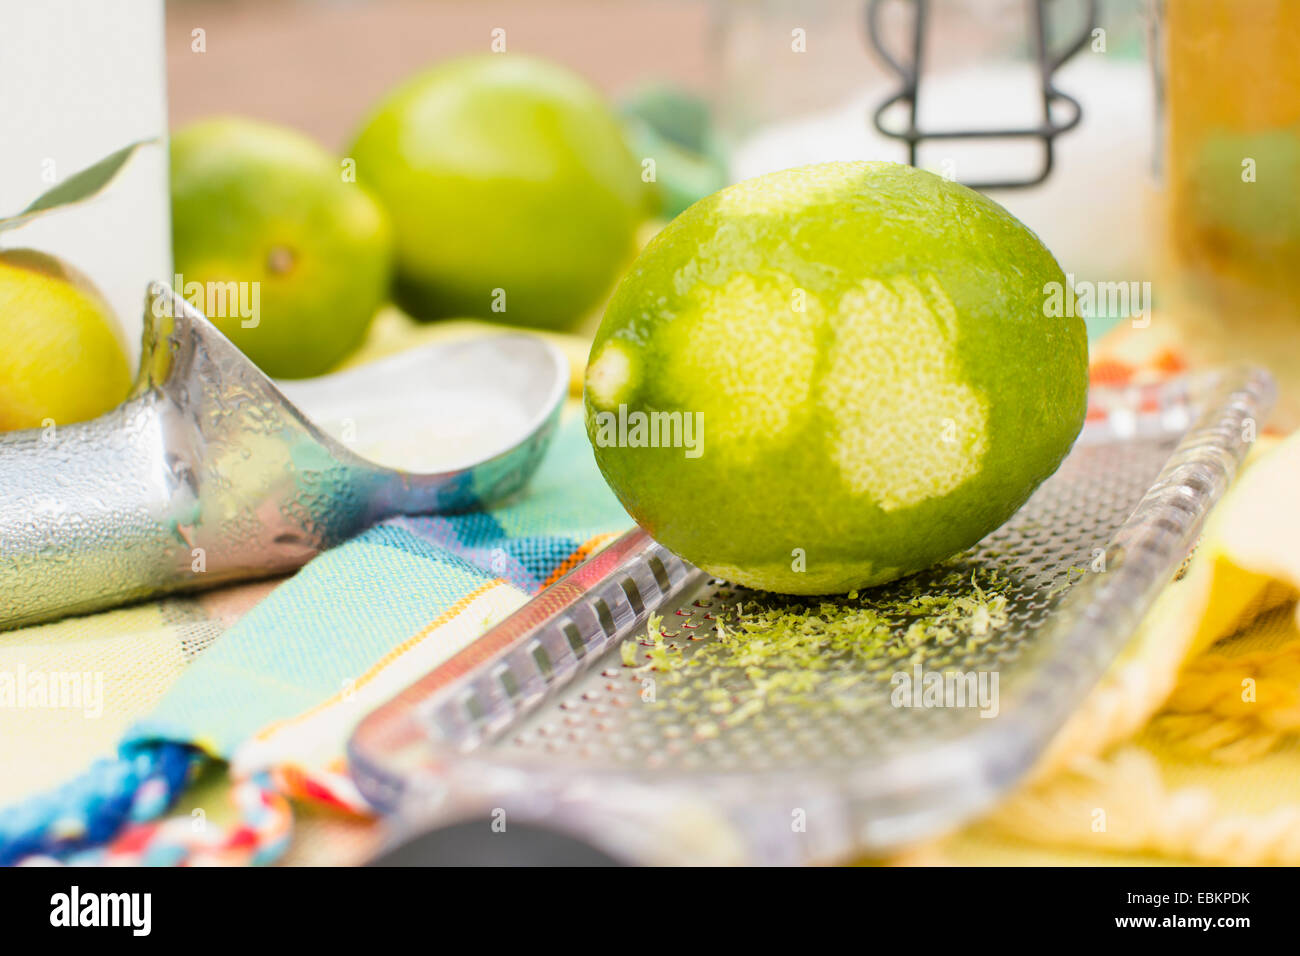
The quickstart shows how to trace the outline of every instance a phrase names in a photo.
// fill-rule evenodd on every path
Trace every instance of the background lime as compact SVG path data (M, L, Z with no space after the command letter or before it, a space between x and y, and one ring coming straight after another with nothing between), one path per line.
M361 342L368 322L387 295L391 272L392 243L390 226L382 209L359 183L346 181L344 165L317 144L292 130L241 118L220 118L194 123L173 136L171 144L172 229L175 270L186 284L258 283L260 307L255 325L234 307L208 317L268 375L293 378L327 372Z
M1039 239L1000 206L967 188L909 167L885 163L833 163L778 172L734 185L690 207L651 242L616 289L593 346L585 393L587 424L601 471L632 516L664 545L720 577L745 585L796 594L834 593L882 583L932 564L972 544L1005 521L1061 462L1082 424L1086 408L1087 337L1082 319L1046 317L1044 284L1066 279ZM622 412L698 414L704 430L698 458L681 447L630 447L601 429Z
M131 374L119 325L105 301L86 278L51 256L31 250L0 251L0 374L0 431L40 428L48 418L58 426L94 418L124 401L130 387Z
M1202 226L1219 230L1219 244L1252 247L1294 244L1300 239L1300 129L1273 129L1254 133L1219 133L1206 137L1191 169L1188 185L1188 206ZM1248 157L1255 166L1254 176L1247 178L1243 162Z
M598 92L564 67L516 54L498 54L448 61L406 83L378 105L348 154L356 161L359 180L374 190L393 218L397 242L397 300L417 317L478 316L539 328L571 328L604 296L633 252L635 229L649 204L639 165L627 148L619 122ZM493 309L497 289L505 290L504 312Z

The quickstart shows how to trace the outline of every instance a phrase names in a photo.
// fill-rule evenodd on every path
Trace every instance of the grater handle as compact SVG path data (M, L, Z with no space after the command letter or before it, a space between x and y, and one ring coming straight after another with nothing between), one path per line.
M366 865L375 867L490 866L624 866L628 864L589 841L571 832L534 823L515 823L501 828L497 817L485 816L464 820L423 832L388 849Z

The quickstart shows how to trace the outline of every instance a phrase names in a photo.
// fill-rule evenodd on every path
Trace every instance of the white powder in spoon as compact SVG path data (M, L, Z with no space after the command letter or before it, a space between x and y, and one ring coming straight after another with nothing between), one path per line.
M312 419L322 430L354 452L382 466L417 473L433 473L456 470L483 460L520 440L531 418L514 397L487 389L457 390L427 388L417 397L403 403L382 396L360 397L345 410L337 406Z

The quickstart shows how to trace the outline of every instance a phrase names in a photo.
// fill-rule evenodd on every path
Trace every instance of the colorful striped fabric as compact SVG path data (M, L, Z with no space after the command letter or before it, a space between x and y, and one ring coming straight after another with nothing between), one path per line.
M631 522L598 474L577 410L570 408L542 467L524 492L489 512L389 519L312 561L253 608L182 673L150 715L128 734L119 757L57 792L0 814L0 860L39 857L90 863L270 862L288 841L290 818L285 792L364 812L342 768L342 747L351 728L366 712L466 644ZM156 822L183 784L183 773L161 774L155 765L180 766L203 756L232 760L237 784L235 821L194 826L189 818Z

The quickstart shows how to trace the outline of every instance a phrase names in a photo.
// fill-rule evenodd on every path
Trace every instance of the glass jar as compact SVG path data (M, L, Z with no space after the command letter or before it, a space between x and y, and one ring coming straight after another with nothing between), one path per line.
M1037 24L1042 22L1052 84L1081 106L1081 120L1053 141L1050 171L1039 182L1044 144L1034 137L989 135L928 140L919 145L915 164L961 182L1022 181L1032 185L983 190L1037 232L1074 280L1131 284L1153 280L1159 207L1153 177L1156 134L1153 73L1147 53L1148 10L1142 0L1114 0L1101 4L1094 23L1087 0L888 0L874 7L866 0L731 0L721 3L720 55L725 80L720 104L734 181L789 166L834 160L869 159L909 162L908 144L881 131L874 121L877 111L904 83L895 66L910 67L920 58L915 121L920 130L989 133L1044 125L1042 64L1036 48ZM907 103L899 103L880 114L880 124L893 131L909 121ZM1068 126L1073 111L1064 96L1051 102L1050 123ZM1123 316L1085 316L1094 337L1121 320ZM925 10L918 43L917 10Z
M1161 39L1164 80L1164 153L1166 202L1162 310L1176 325L1193 361L1208 364L1245 361L1267 365L1279 380L1280 401L1271 423L1287 430L1300 426L1300 4L1292 0L1166 0L1162 5Z

